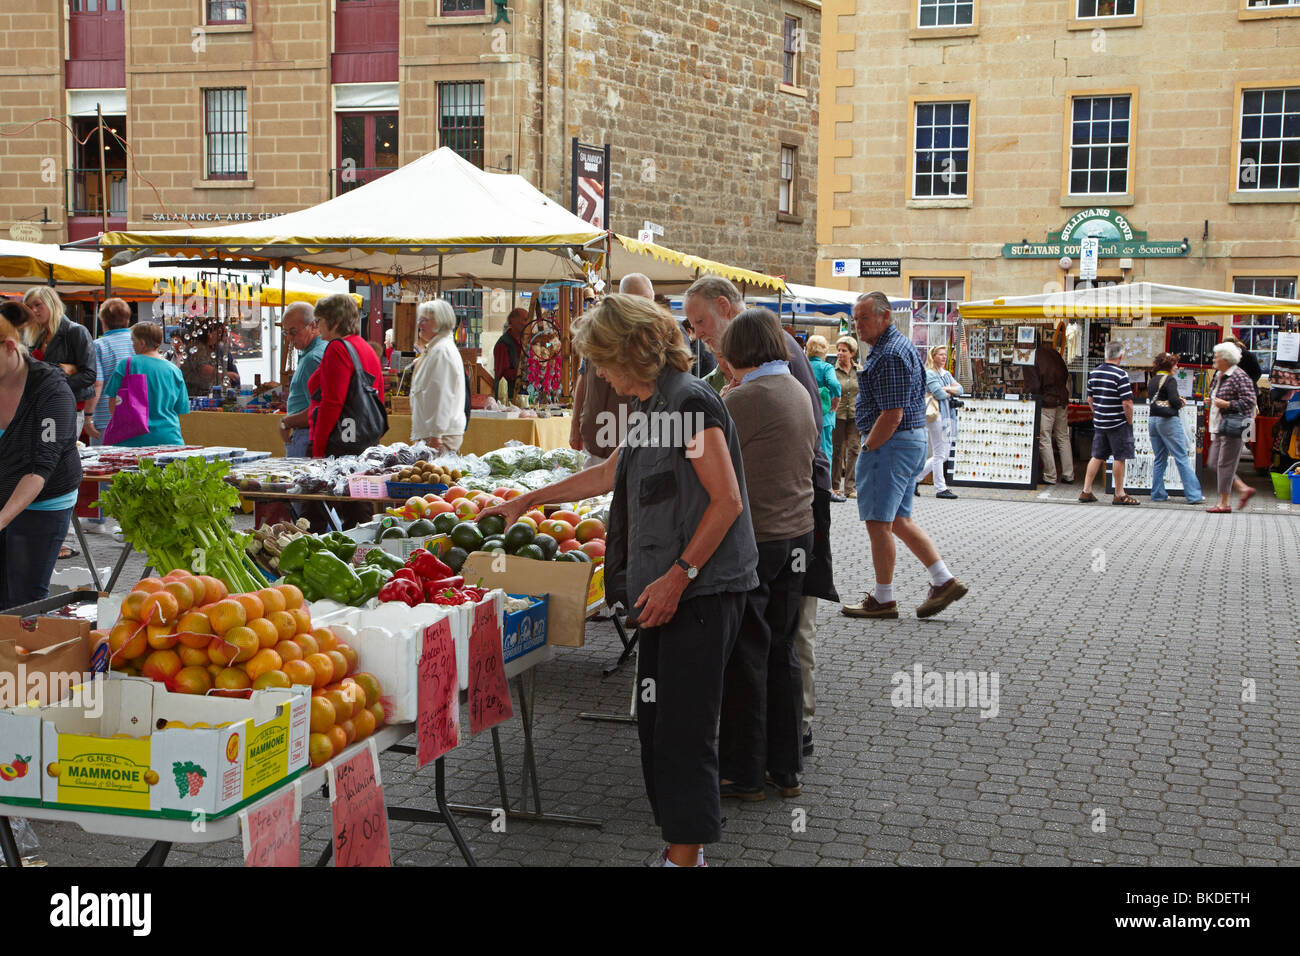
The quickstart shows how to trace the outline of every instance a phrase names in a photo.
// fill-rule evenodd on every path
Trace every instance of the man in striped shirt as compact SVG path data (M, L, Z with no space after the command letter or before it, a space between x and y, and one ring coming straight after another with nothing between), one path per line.
M1079 497L1080 502L1094 502L1098 499L1092 492L1092 484L1107 459L1113 457L1115 490L1112 504L1134 506L1140 503L1124 491L1125 461L1135 457L1133 427L1133 397L1129 375L1120 365L1124 354L1122 343L1111 340L1105 346L1105 361L1092 371L1088 380L1088 401L1093 413L1094 438L1083 489Z

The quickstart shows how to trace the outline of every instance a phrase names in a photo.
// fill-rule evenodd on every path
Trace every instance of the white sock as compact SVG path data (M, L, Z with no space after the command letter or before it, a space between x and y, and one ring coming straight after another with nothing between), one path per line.
M932 565L927 567L931 580L933 586L938 586L944 584L953 577L942 559L940 559Z
M678 865L672 862L669 858L665 857L663 863L663 868L678 868Z
M888 584L881 584L877 582L874 592L875 601L880 604L887 604L894 601L893 588L892 583Z

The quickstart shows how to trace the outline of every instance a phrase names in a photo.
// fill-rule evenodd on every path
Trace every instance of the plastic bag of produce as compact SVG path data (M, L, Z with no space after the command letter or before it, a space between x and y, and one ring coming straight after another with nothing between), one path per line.
M576 450L569 448L557 448L543 453L543 467L554 469L559 468L564 468L574 472L582 469L586 459L586 453L581 450Z

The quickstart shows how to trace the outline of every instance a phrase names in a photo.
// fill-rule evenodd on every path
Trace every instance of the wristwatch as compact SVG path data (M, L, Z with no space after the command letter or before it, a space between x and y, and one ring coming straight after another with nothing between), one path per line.
M699 571L697 567L691 565L684 560L680 558L675 561L676 566L682 569L686 574L689 580L694 581L698 575Z

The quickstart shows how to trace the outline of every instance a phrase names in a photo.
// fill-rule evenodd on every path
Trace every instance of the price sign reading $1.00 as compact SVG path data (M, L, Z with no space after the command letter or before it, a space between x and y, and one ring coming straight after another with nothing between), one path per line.
M501 630L494 601L486 601L476 607L473 628L470 638L468 688L471 734L477 734L511 718L513 714L504 668Z
M459 688L455 645L448 618L444 618L424 628L423 648L418 665L418 677L417 760L420 767L435 760L456 746L459 741Z
M385 804L377 773L378 759L372 738L357 754L342 763L326 765L329 779L334 842L335 867L392 866Z

